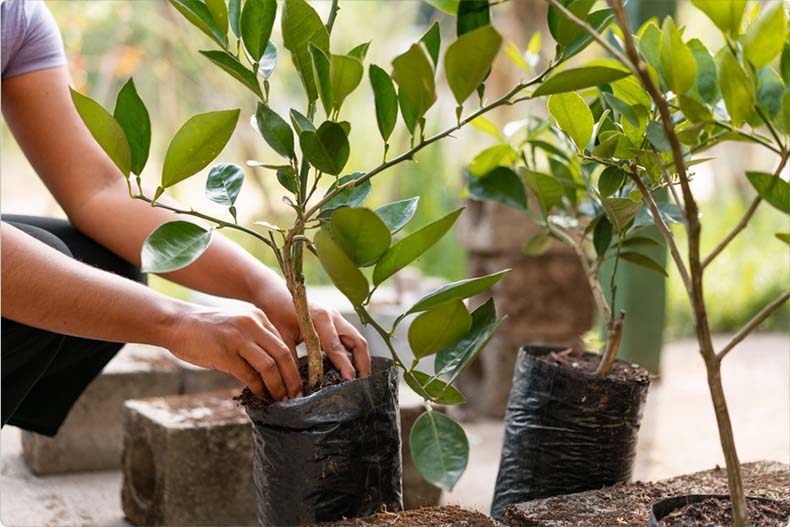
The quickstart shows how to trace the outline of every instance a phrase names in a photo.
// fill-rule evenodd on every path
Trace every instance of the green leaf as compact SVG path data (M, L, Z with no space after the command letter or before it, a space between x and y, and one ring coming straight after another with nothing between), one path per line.
M527 184L539 201L545 212L547 212L553 207L560 204L565 193L562 184L553 177L549 175L538 172L527 170L524 177Z
M500 165L509 165L520 157L513 147L506 143L502 143L489 147L478 153L469 165L469 171L476 176L482 176L488 173Z
M697 75L696 86L700 96L706 103L712 103L716 101L720 95L719 91L716 67L715 62L702 42L698 39L691 39L687 44L693 55L697 64Z
M366 180L340 192L321 207L321 216L324 216L335 209L342 207L354 207L362 203L372 190L370 180ZM327 190L326 195L332 192L336 189L338 184L343 185L362 177L365 173L356 172L339 178L337 183L333 182Z
M695 83L697 75L697 63L693 53L682 40L680 31L676 27L672 18L667 17L663 23L659 50L662 72L668 87L677 95L685 94Z
M546 95L575 91L590 87L604 85L631 75L629 71L618 68L603 66L588 66L564 70L554 75L542 83L533 94L533 98Z
M460 215L463 209L459 208L438 220L427 225L418 230L394 244L390 248L376 265L373 274L373 285L378 285L398 271L415 260L436 243L448 232Z
M748 179L757 192L760 197L779 210L790 215L790 183L776 176L762 172L750 172L746 174Z
M237 37L241 36L240 26L241 10L241 0L229 0L228 9L228 15L229 19L230 27L233 32Z
M304 0L285 0L282 13L282 32L284 45L291 53L292 59L305 89L309 101L314 101L318 98L315 82L313 75L312 63L308 47L311 43L325 52L329 52L329 34L324 24L314 9Z
M366 208L358 208L344 207L335 210L331 216L332 235L335 242L357 266L364 267L374 264L389 248L391 240L391 234L385 223L379 217L376 213Z
M625 172L620 168L616 166L608 166L601 174L598 181L598 189L602 197L608 197L616 193L624 183L626 178Z
M649 142L660 152L671 152L672 149L668 139L666 136L665 131L662 125L654 121L649 121L647 127L646 132L646 136Z
M705 105L690 97L682 95L678 97L678 103L684 115L690 122L695 123L709 122L713 120L713 116L710 110Z
M585 31L581 30L564 49L562 55L563 59L567 60L584 50L593 40L592 36ZM592 27L601 35L614 19L613 11L608 8L592 12L588 15L586 21ZM586 0L579 0L583 2Z
M266 142L275 152L284 157L289 158L293 158L295 154L294 149L294 142L293 131L286 121L273 110L265 104L259 102L257 106L257 110L253 120L253 127L257 129L260 134Z
M460 0L425 0L426 3L441 11L454 16L457 14Z
M471 327L471 317L464 304L461 300L451 300L438 305L422 313L413 320L408 329L408 339L412 352L417 359L432 355L444 348L456 343L468 333Z
M769 66L765 66L757 72L758 80L758 87L756 96L757 106L760 110L766 114L769 119L773 119L781 110L781 100L785 92L785 88L782 80L778 73Z
M782 117L784 128L786 134L790 135L790 91L786 91L782 98L781 107Z
M291 109L289 114L293 127L296 131L297 135L301 134L304 131L316 131L315 127L311 120L296 110L295 109Z
M418 44L413 44L408 51L392 60L393 72L392 77L399 87L400 94L409 103L416 113L417 118L421 118L436 101L436 94L433 67L422 46Z
M457 17L456 30L459 37L476 29L485 26L490 25L490 16L488 0L460 0L457 12Z
M227 42L226 31L222 31L213 17L211 12L206 4L199 0L170 0L170 2L187 20L219 44L222 48L227 48Z
M790 232L785 232L787 233L775 233L775 237L786 244L790 245Z
M604 256L611 243L613 235L612 225L606 216L601 216L595 225L593 232L593 244L595 251L599 258Z
M581 96L575 93L567 93L552 95L548 98L547 104L549 113L558 127L572 139L579 150L583 151L591 139L594 126L594 119L590 109Z
M479 177L473 175L467 178L469 194L473 199L495 201L514 208L522 210L527 210L527 201L523 183L516 173L508 167L499 166L494 168L484 175Z
M168 148L165 158L162 176L162 187L168 188L200 171L216 158L228 142L234 131L239 117L240 110L227 110L211 112L195 115L184 123L174 136Z
M427 374L418 370L404 372L404 381L420 396L437 404L450 405L462 404L466 402L465 398L458 389L438 379L433 379Z
M234 164L217 164L210 171L207 179L205 192L208 199L219 204L229 206L233 206L241 189L244 178L244 173L242 168Z
M167 273L186 267L200 257L210 244L212 232L190 222L182 221L175 221L161 225L148 236L143 244L141 252L141 268L144 273Z
M258 70L258 74L262 76L265 80L270 78L278 62L278 51L276 45L271 41L269 41L263 55L260 60Z
M118 94L114 111L114 118L123 130L130 150L131 159L130 168L135 175L140 175L148 159L151 139L151 125L148 112L137 92L133 80L129 79Z
M620 258L633 264L659 273L668 276L668 275L663 266L652 258L644 254L636 252L626 251L619 254Z
M611 197L601 199L602 205L610 222L617 232L623 232L631 221L635 218L638 213L642 208L642 202L637 203L628 198Z
M641 34L638 43L639 50L645 58L646 62L655 68L660 71L661 67L660 58L660 49L661 31L656 23L651 21L646 24L643 30L640 28Z
M316 85L317 91L326 115L329 119L334 102L334 95L332 89L332 64L328 53L311 44L308 47L312 62L313 71L313 75Z
M502 38L491 25L486 25L465 33L450 45L446 52L444 60L445 72L449 86L458 104L462 105L465 101L485 79L496 56L502 44Z
M550 245L551 237L549 233L545 231L540 231L534 235L522 246L521 251L525 256L539 256L544 253Z
M436 375L449 375L447 381L452 384L471 362L472 363L479 353L486 345L504 319L497 319L493 298L491 298L471 313L472 322L471 328L465 337L453 345L440 350L435 357L434 366Z
M463 429L449 417L441 413L429 410L418 417L413 426L410 433L410 445L411 455L420 474L429 482L450 491L464 472L468 462L469 444Z
M578 27L574 22L569 19L558 9L553 6L549 6L547 16L549 31L557 43L562 48L567 47L576 40L584 36L584 30ZM569 11L582 20L585 20L596 0L560 0L560 3L564 5Z
M640 105L647 109L651 107L652 101L650 97L643 88L639 80L632 76L618 80L611 84L614 95L631 105Z
M371 65L369 69L369 75L374 94L377 124L383 140L387 142L393 131L396 123L398 112L398 98L392 81L389 75L383 69L376 65Z
M357 58L360 62L364 61L368 51L371 42L369 41L354 47L353 49L349 51L348 55L352 57Z
M754 85L748 74L741 66L738 61L730 52L725 50L721 55L718 66L718 73L720 86L723 98L732 123L735 127L739 127L753 111L755 103L755 90Z
M261 88L255 75L252 71L248 69L232 55L224 51L215 50L199 52L224 71L240 82L258 96L262 97Z
M380 217L389 230L392 235L398 232L412 219L416 211L419 197L414 197L383 205L375 210L376 214Z
M766 4L757 17L748 27L742 41L744 54L747 60L757 69L769 63L782 52L786 41L787 33L787 21L784 2L780 0Z
M640 122L639 115L633 107L621 99L614 95L606 92L602 92L602 97L608 106L625 118L634 126L639 126Z
M500 141L504 142L506 140L496 125L484 115L480 115L471 121L470 123L472 127L495 138Z
M411 135L414 135L419 117L416 110L406 98L402 90L398 91L398 101L401 114L404 122Z
M294 169L290 166L284 166L277 169L276 174L278 181L285 189L292 193L296 194L298 186L298 183Z
M480 277L461 280L447 284L425 295L407 311L407 314L415 313L428 310L446 302L453 300L461 300L475 296L487 290L502 279L510 270L508 269Z
M265 51L271 35L273 26L275 20L277 7L276 0L246 0L241 14L240 25L241 36L245 47L253 63L259 62Z
M350 149L348 138L345 131L341 125L332 121L324 121L316 131L303 131L299 136L300 144L303 154L312 165L322 172L333 175L338 175L344 167L349 157Z
M740 31L741 22L746 4L746 0L692 0L692 4L705 13L721 31L728 33L733 37L737 36Z
M786 85L790 85L790 42L785 44L784 49L782 53L780 64L781 73L783 80Z
M659 242L652 238L647 236L632 236L623 241L622 244L623 247L656 247L661 245Z
M228 10L224 0L204 0L208 8L210 13L218 28L223 35L227 34L228 27L229 23L228 18Z
M125 177L129 177L132 157L131 150L122 126L104 108L91 98L85 96L70 88L71 97L77 111L93 137Z
M438 65L438 61L441 44L441 35L439 21L435 21L426 32L419 40L425 45L435 69Z
M367 297L369 290L368 282L353 262L325 229L321 229L315 234L314 243L319 260L335 286L351 301L352 305L357 306L361 305Z
M364 74L364 68L361 61L357 58L351 56L339 55L332 55L331 60L331 79L332 91L334 98L333 108L338 112L347 96L357 88Z

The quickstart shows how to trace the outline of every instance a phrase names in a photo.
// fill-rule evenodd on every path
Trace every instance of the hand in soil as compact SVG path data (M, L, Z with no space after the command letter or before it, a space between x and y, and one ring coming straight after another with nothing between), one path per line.
M298 362L299 366L299 370L302 386L302 393L306 396L310 395L324 388L332 386L346 382L334 364L325 356L323 360L323 365L324 375L320 386L316 388L310 386L308 379L308 366L307 357L300 357ZM248 406L252 408L259 408L267 406L277 401L266 391L262 394L254 394L249 389L245 389L239 396L234 398L240 402L243 406Z
M278 331L261 310L249 309L241 313L231 314L212 310L188 311L180 317L167 348L177 357L198 366L218 370L235 376L254 393L260 395L267 393L277 401L300 396L302 389L296 364L291 352L282 340Z
M688 505L673 512L659 522L660 527L713 527L733 524L732 509L730 501L716 498L712 498L701 502ZM786 527L790 518L790 502L770 501L763 502L755 500L747 500L748 517L752 525L763 527Z

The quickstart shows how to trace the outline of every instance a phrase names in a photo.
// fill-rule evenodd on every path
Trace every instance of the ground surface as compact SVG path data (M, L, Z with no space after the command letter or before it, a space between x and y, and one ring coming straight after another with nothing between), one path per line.
M662 380L651 387L639 443L635 472L636 480L655 480L709 468L722 463L714 419L705 382L704 368L692 341L679 341L668 345L665 350ZM740 457L744 462L768 458L790 464L790 338L786 335L758 335L744 343L727 357L723 369L724 383L733 419ZM120 473L115 471L39 478L33 477L22 462L18 430L7 426L0 437L0 517L5 526L125 526L120 507ZM444 495L443 502L488 512L491 502L502 439L502 423L485 421L466 425L471 447L470 466L453 493Z

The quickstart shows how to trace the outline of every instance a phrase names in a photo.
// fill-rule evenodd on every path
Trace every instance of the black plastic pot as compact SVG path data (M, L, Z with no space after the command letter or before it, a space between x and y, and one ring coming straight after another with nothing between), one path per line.
M632 382L600 377L569 367L550 364L536 357L564 348L529 346L519 350L505 418L505 434L491 515L498 519L507 505L541 498L595 489L629 480L632 472L638 432L649 383L648 376Z
M389 359L373 357L371 376L322 389L308 396L259 408L245 407L253 425L254 452L253 475L257 493L258 517L261 526L299 525L369 515L379 512L384 507L391 511L402 510L401 469L397 372Z
M688 505L705 501L713 498L725 500L730 500L730 495L700 494L692 494L667 498L657 502L651 507L648 523L648 527L660 527L660 521L675 511ZM754 497L747 497L747 501L753 501L767 503L776 502L776 500L766 498Z

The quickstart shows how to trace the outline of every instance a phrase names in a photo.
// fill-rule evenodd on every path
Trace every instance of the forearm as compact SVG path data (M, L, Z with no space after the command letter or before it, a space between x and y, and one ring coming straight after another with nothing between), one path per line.
M62 334L119 342L135 342L169 347L169 335L181 316L192 309L189 304L168 298L137 283L78 262L3 222L0 227L2 236L2 316L24 324Z

